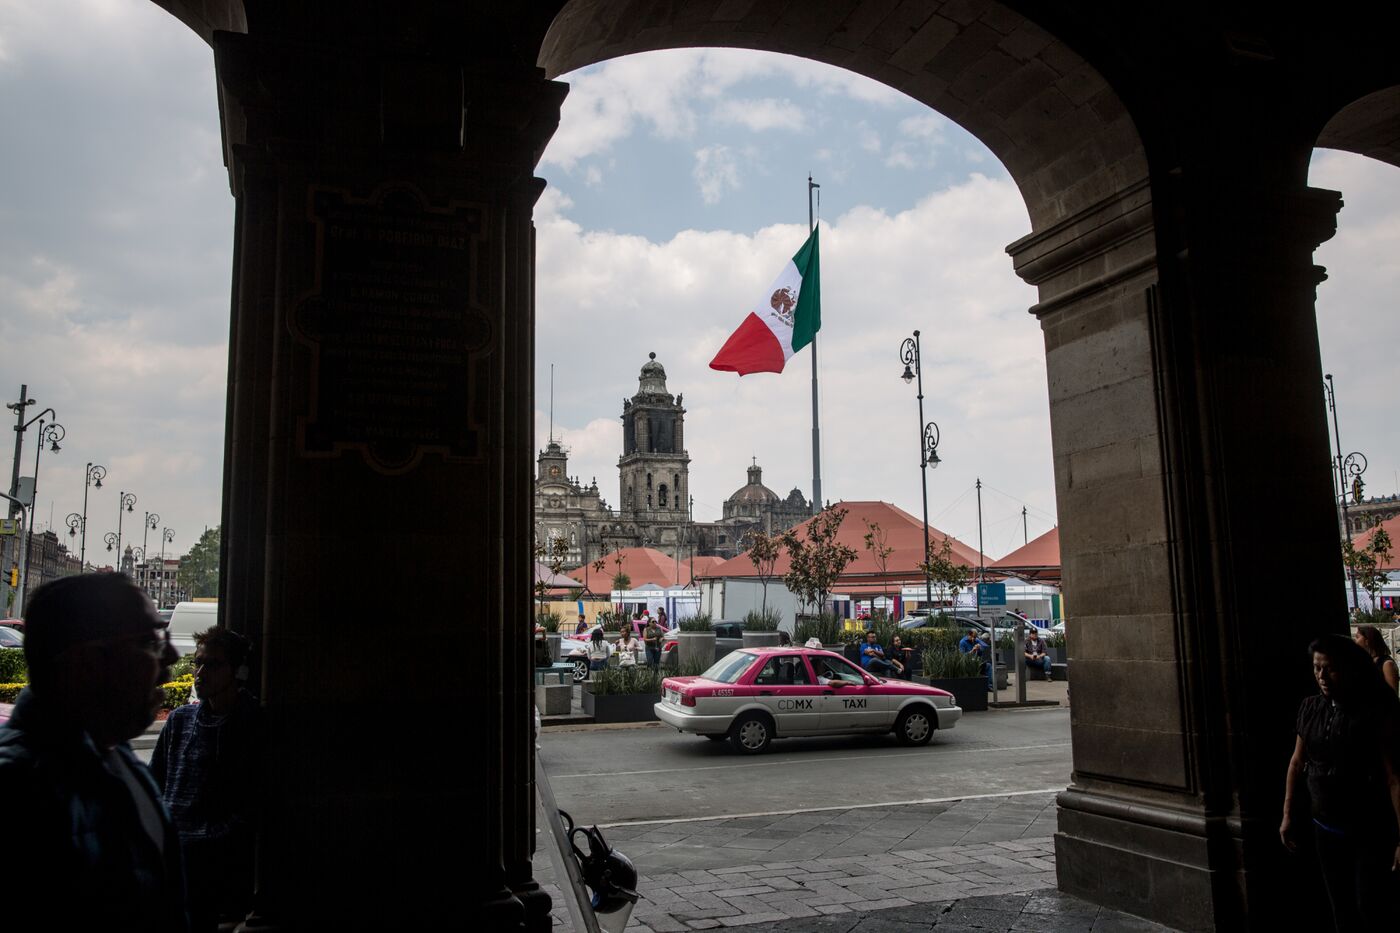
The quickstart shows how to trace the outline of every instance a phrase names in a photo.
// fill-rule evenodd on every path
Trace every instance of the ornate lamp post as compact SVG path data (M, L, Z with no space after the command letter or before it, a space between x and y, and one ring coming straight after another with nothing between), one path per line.
M131 548L133 569L133 576L137 573L136 568L142 567L142 573L146 572L149 568L144 568L145 556L144 548L138 546ZM142 583L142 588L149 596L149 587Z
M905 339L901 346L900 357L905 366L902 377L906 384L918 380L918 414L921 433L920 447L921 451L921 481L923 520L924 552L925 564L929 558L929 537L927 491L927 469L936 467L941 461L937 454L939 431L936 423L924 421L921 363L920 330L915 330L912 337ZM931 577L925 571L926 604L932 609Z
M103 480L108 473L102 465L89 462L86 466L83 508L81 515L80 534L80 567L85 568L86 517L87 513L89 488L101 488Z
M51 452L59 452L61 448L58 442L66 438L66 431L63 426L55 422L45 425L41 417L39 425L35 459L34 480L29 509L32 525L37 499L37 479L39 472L40 456L46 442L49 444ZM27 591L32 552L33 529L31 526L26 537L25 564L25 582ZM50 408L46 413L53 413Z
M68 514L65 521L69 529L70 545L70 555L72 541L77 538L79 531L83 524L83 516L77 512ZM81 561L79 571L82 571Z
M116 548L118 552L118 559L120 563L122 549L122 526L123 512L133 512L137 498L134 494L123 491L119 493L119 505Z
M165 586L166 567L165 566L165 544L173 542L175 535L175 531L168 527L162 529L161 536L161 547L159 568L160 578L160 597L157 604L157 608L164 608Z
M1364 484L1360 478L1367 468L1366 458L1357 451L1343 456L1339 431L1333 379L1332 374L1325 374L1325 388L1328 405L1333 421L1333 434L1337 447L1337 454L1333 462L1338 473L1338 490L1343 520L1343 545L1349 545L1351 541L1351 528L1347 506L1348 476L1355 496L1355 502L1359 505ZM1347 574L1350 578L1352 595L1352 606L1359 611L1358 581L1348 568Z
M104 535L104 541L107 552L112 552L119 542L119 537L117 533L113 532L109 532ZM118 565L120 562L120 550L117 554Z

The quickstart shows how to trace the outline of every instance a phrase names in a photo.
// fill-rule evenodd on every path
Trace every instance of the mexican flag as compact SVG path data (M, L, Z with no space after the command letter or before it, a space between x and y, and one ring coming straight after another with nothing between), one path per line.
M740 376L760 372L782 373L786 361L796 352L812 342L820 326L820 286L818 244L819 228L814 228L806 242L785 266L760 302L751 311L709 364L713 370L737 372Z

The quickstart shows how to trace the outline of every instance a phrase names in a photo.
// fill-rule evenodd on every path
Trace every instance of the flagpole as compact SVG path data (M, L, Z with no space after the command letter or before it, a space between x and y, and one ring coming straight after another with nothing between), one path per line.
M812 438L813 492L812 510L815 515L822 510L820 459L820 438L818 404L818 376L816 335L814 333L810 345L812 364ZM815 228L813 205L813 190L819 188L819 184L813 182L812 175L808 175L809 237Z

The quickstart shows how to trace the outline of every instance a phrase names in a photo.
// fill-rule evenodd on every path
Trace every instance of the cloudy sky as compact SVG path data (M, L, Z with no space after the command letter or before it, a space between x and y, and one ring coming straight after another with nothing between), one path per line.
M1022 543L1022 506L1033 537L1055 522L1042 339L1027 310L1036 295L1014 276L1003 247L1030 230L1025 209L1005 170L981 144L946 119L874 82L801 59L731 50L684 50L620 59L574 73L560 128L538 171L550 184L539 206L537 436L548 439L550 363L555 367L554 433L571 451L570 472L598 483L616 506L621 400L637 391L637 369L654 351L685 400L696 518L713 520L755 456L770 488L810 492L810 356L803 350L781 375L736 376L709 371L707 362L807 235L807 172L821 185L824 323L819 339L824 497L885 499L918 515L920 502L916 392L900 380L899 343L917 327L924 335L925 416L941 427L943 465L929 476L929 516L936 526L976 544L975 479L982 478L985 550L997 557ZM44 454L39 477L39 526L82 508L84 463L102 463L110 475L89 505L89 553L115 524L118 491L139 496L128 539L146 510L158 511L182 552L219 519L232 209L221 159L211 54L205 45L155 5L139 0L0 0L0 348L0 391L12 400L23 382L68 430L61 454ZM1338 377L1343 440L1370 456L1370 491L1397 492L1400 438L1386 428L1396 381L1388 355L1400 341L1400 318L1385 307L1400 283L1400 190L1395 169L1345 154L1318 153L1311 182L1344 191L1339 235L1318 252L1331 277L1318 291L1323 364ZM26 442L22 473L32 472L33 435Z

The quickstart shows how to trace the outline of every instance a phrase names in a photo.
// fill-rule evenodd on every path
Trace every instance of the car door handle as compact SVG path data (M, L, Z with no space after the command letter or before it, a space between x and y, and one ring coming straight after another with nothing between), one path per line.
M826 690L822 691L824 695L834 695L836 691L830 690Z
M765 691L760 691L759 695L764 696L769 696L774 695L772 691L763 690Z

